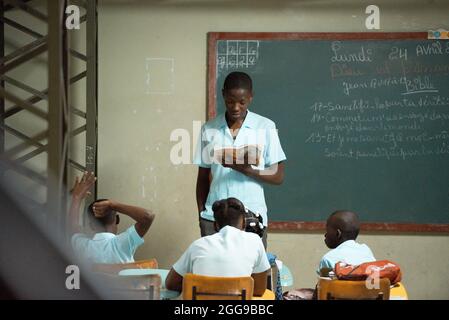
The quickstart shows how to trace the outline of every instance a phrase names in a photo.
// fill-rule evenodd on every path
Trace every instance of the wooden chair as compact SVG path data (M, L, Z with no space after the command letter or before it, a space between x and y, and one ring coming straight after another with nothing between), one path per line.
M183 299L186 300L251 300L253 295L254 285L254 281L251 276L245 277L217 277L205 276L190 274L186 274L183 279Z
M379 284L379 288L368 288L365 281L357 281L335 280L326 279L320 278L318 285L318 300L333 300L337 299L342 300L389 300L390 296L390 281L386 278L380 279Z
M107 273L118 274L121 270L128 269L158 269L158 263L156 259L148 259L146 260L142 260L136 261L132 263L114 264L94 264L92 268L94 272Z

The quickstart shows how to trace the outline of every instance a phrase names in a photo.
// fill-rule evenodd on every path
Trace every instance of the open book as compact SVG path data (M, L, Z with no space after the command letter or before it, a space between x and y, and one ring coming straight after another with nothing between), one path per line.
M214 148L214 158L217 162L221 163L230 164L246 164L258 166L260 162L260 160L262 149L259 145L243 145L242 146L236 147Z

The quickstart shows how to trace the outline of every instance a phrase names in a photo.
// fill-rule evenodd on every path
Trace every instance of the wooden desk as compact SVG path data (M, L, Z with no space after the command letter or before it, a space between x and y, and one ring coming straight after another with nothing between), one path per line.
M120 271L118 275L126 277L127 276L146 275L155 274L160 275L161 279L161 285L160 296L161 300L169 300L178 298L180 296L180 292L165 289L165 280L169 272L169 270L163 269L126 269L121 271Z
M405 288L401 282L399 282L390 288L390 300L408 300L408 295Z
M252 300L275 300L275 296L274 292L268 289L267 288L262 296L254 296L253 295Z

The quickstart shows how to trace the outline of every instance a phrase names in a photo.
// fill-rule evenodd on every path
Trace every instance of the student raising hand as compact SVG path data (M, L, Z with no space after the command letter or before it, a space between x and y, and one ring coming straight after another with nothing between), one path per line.
M80 180L78 176L77 176L73 187L71 191L72 198L69 213L69 219L67 220L68 226L67 224L68 233L71 234L75 233L80 232L79 218L80 212L80 208L82 201L91 193L89 191L94 184L96 180L96 178L93 172L85 172Z
M78 176L76 176L74 185L71 191L72 197L72 198L83 199L89 195L91 194L89 190L94 184L96 180L96 178L93 172L85 172L80 180Z

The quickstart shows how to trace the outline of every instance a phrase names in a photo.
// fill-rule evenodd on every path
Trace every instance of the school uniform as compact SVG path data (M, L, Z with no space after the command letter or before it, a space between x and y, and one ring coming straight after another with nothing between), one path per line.
M254 273L260 273L270 269L270 265L260 237L256 234L243 231L231 226L225 226L218 232L212 235L206 236L194 241L174 265L173 268L179 275L183 276L187 273L209 276L236 277L249 276Z
M103 232L95 234L91 240L86 234L77 233L72 236L71 243L74 250L78 257L89 263L125 263L134 262L134 254L137 248L144 243L144 239L140 237L133 225L123 232L117 235L109 232Z
M264 195L263 184L257 180L230 168L226 168L216 161L213 156L214 149L220 148L239 147L246 145L253 145L257 144L262 150L259 164L253 168L262 170L272 165L287 159L281 146L275 123L269 119L252 112L248 110L244 121L235 140L234 139L226 122L225 113L219 115L214 119L209 121L203 125L200 136L194 160L194 164L196 164L203 168L211 168L212 180L209 193L205 205L205 210L200 213L200 218L210 221L214 221L212 207L213 203L218 200L226 199L232 197L239 199L247 208L254 212L258 212L263 218L264 227L268 225L267 208Z
M377 261L376 260L370 248L365 244L360 244L353 240L347 240L334 249L331 250L323 256L320 262L317 272L319 275L319 271L323 268L327 268L334 269L335 264L340 261L349 264L354 265L358 265L367 262Z

